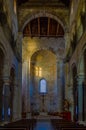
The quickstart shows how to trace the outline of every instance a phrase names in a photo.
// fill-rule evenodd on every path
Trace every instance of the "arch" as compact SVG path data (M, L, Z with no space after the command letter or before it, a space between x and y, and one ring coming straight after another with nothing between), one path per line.
M51 50L43 48L40 48L36 49L36 51L31 55L31 59L34 58L32 57L42 51L46 51L51 53L52 54L56 56L55 51L54 53L53 49L49 49Z
M6 51L6 50L2 44L0 42L0 48L3 52L4 56L7 54Z
M44 49L40 49L42 50L38 50L34 52L31 56L31 59L30 66L31 64L31 68L30 72L31 70L34 74L30 73L33 75L36 74L34 75L40 77L42 76L43 69L44 71L44 66L46 66L47 68L48 64L51 64L55 65L56 63L57 57L56 56L52 51ZM49 61L47 65L47 60L49 60ZM34 69L34 73L33 71Z
M28 16L25 16L25 20L24 20L22 25L21 26L21 30L19 30L23 32L23 30L28 23L32 20L39 17L48 17L53 19L60 23L64 30L65 33L66 29L65 24L60 20L61 19L56 16L47 12L40 12L38 13L37 13L33 15L33 14L30 16L26 15Z
M7 120L12 120L13 108L13 101L14 89L14 85L15 71L13 67L10 69L10 75L9 79L10 77L10 82L8 82L5 86L4 84L3 91L3 98L4 96L3 103L4 104L3 107L4 111L3 116L4 120L9 121Z
M35 18L28 23L25 27L23 31L23 35L25 36L36 37L34 36L39 37L39 36L42 37L42 36L45 37L43 36L58 37L56 36L60 37L64 37L64 30L60 23L53 19L49 17L43 17L45 16L41 17Z
M5 60L7 60L8 59L9 55L6 44L3 43L5 42L0 41L0 48L3 52Z
M74 79L77 78L77 67L75 63L73 63L72 66L72 74Z
M3 51L0 47L0 121L3 120L4 116L3 118L4 114L3 116L4 113L3 112L3 85L4 81L3 80L3 76L4 64L5 56Z
M84 74L84 80L83 78L84 81L82 83L82 94L83 92L82 97L82 101L83 111L82 112L83 122L86 118L86 117L84 113L86 112L86 106L85 102L86 96L85 97L86 93L86 49L85 47L83 54L83 63L84 65L83 66L84 70L83 68Z
M10 79L11 77L14 81L15 75L15 67L13 65L10 70Z
M32 96L33 102L31 103L35 104L33 108L34 108L34 110L36 109L41 112L46 111L46 112L50 110L49 109L48 104L50 104L50 98L48 97L49 100L47 102L45 99L47 95L45 95L50 93L51 96L50 90L52 87L53 92L55 88L53 87L56 87L56 77L55 79L56 73L56 62L57 58L56 60L56 55L50 51L45 49L41 49L43 50L39 50L34 53L33 54L31 57L31 76L30 74L31 82L32 82L31 87L33 88L33 92ZM43 85L41 81L44 81L45 86L43 88L42 84ZM38 105L36 105L36 102L38 102ZM54 97L54 92L53 94L53 99ZM53 80L50 80L51 79Z
M0 105L1 103L0 107L1 105L0 110L0 120L8 120L6 118L6 114L8 110L7 107L8 106L4 106L7 104L3 102L7 101L8 103L7 99L8 101L9 99L8 100L6 96L8 92L8 94L9 94L8 90L9 92L9 87L6 87L5 83L4 82L4 81L6 77L3 76L7 76L5 75L9 73L7 71L8 57L9 53L7 53L7 49L4 43L0 42L0 53L1 57L0 60L1 58L0 65L0 71L3 71L1 72L0 73L0 103L1 101Z

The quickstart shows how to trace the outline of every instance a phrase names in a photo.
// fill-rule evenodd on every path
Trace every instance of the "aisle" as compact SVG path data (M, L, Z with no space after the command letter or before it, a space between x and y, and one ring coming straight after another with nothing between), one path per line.
M49 119L47 120L41 119L43 120L37 120L37 123L34 129L32 130L54 130L52 125Z

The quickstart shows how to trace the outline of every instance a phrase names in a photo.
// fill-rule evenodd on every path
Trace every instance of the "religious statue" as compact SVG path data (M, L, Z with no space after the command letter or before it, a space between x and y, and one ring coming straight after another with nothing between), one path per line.
M64 109L65 111L69 111L69 108L70 104L68 100L66 98L64 101Z

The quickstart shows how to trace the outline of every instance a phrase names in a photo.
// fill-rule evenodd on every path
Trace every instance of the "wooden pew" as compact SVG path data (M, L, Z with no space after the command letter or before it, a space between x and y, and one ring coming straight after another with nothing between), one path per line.
M0 130L26 130L26 128L0 128Z
M76 128L72 128L68 127L66 128L62 128L62 130L86 130L86 127Z
M81 128L84 128L85 129L86 128L82 125L80 125L74 122L66 120L60 119L61 120L57 119L52 119L51 121L53 126L55 130L61 130L65 129L66 130L67 127L68 129L67 130L69 129L70 130L69 128L73 128L71 129L77 128L77 130L78 130L79 127L80 129L81 130ZM82 130L83 130L83 129L82 129Z
M15 130L18 129L22 128L22 130L33 130L34 124L35 126L36 120L34 119L23 119L18 121L7 123L9 124L5 124L2 128L7 130L7 128L10 130L12 129L13 130L14 127Z

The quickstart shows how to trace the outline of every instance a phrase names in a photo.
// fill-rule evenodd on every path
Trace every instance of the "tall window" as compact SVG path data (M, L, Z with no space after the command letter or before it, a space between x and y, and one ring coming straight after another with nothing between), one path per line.
M46 94L44 93L47 93L47 84L45 79L41 79L40 82L40 91L39 89L40 93Z
M40 67L35 67L35 75L39 77L43 76L42 75L42 68Z

